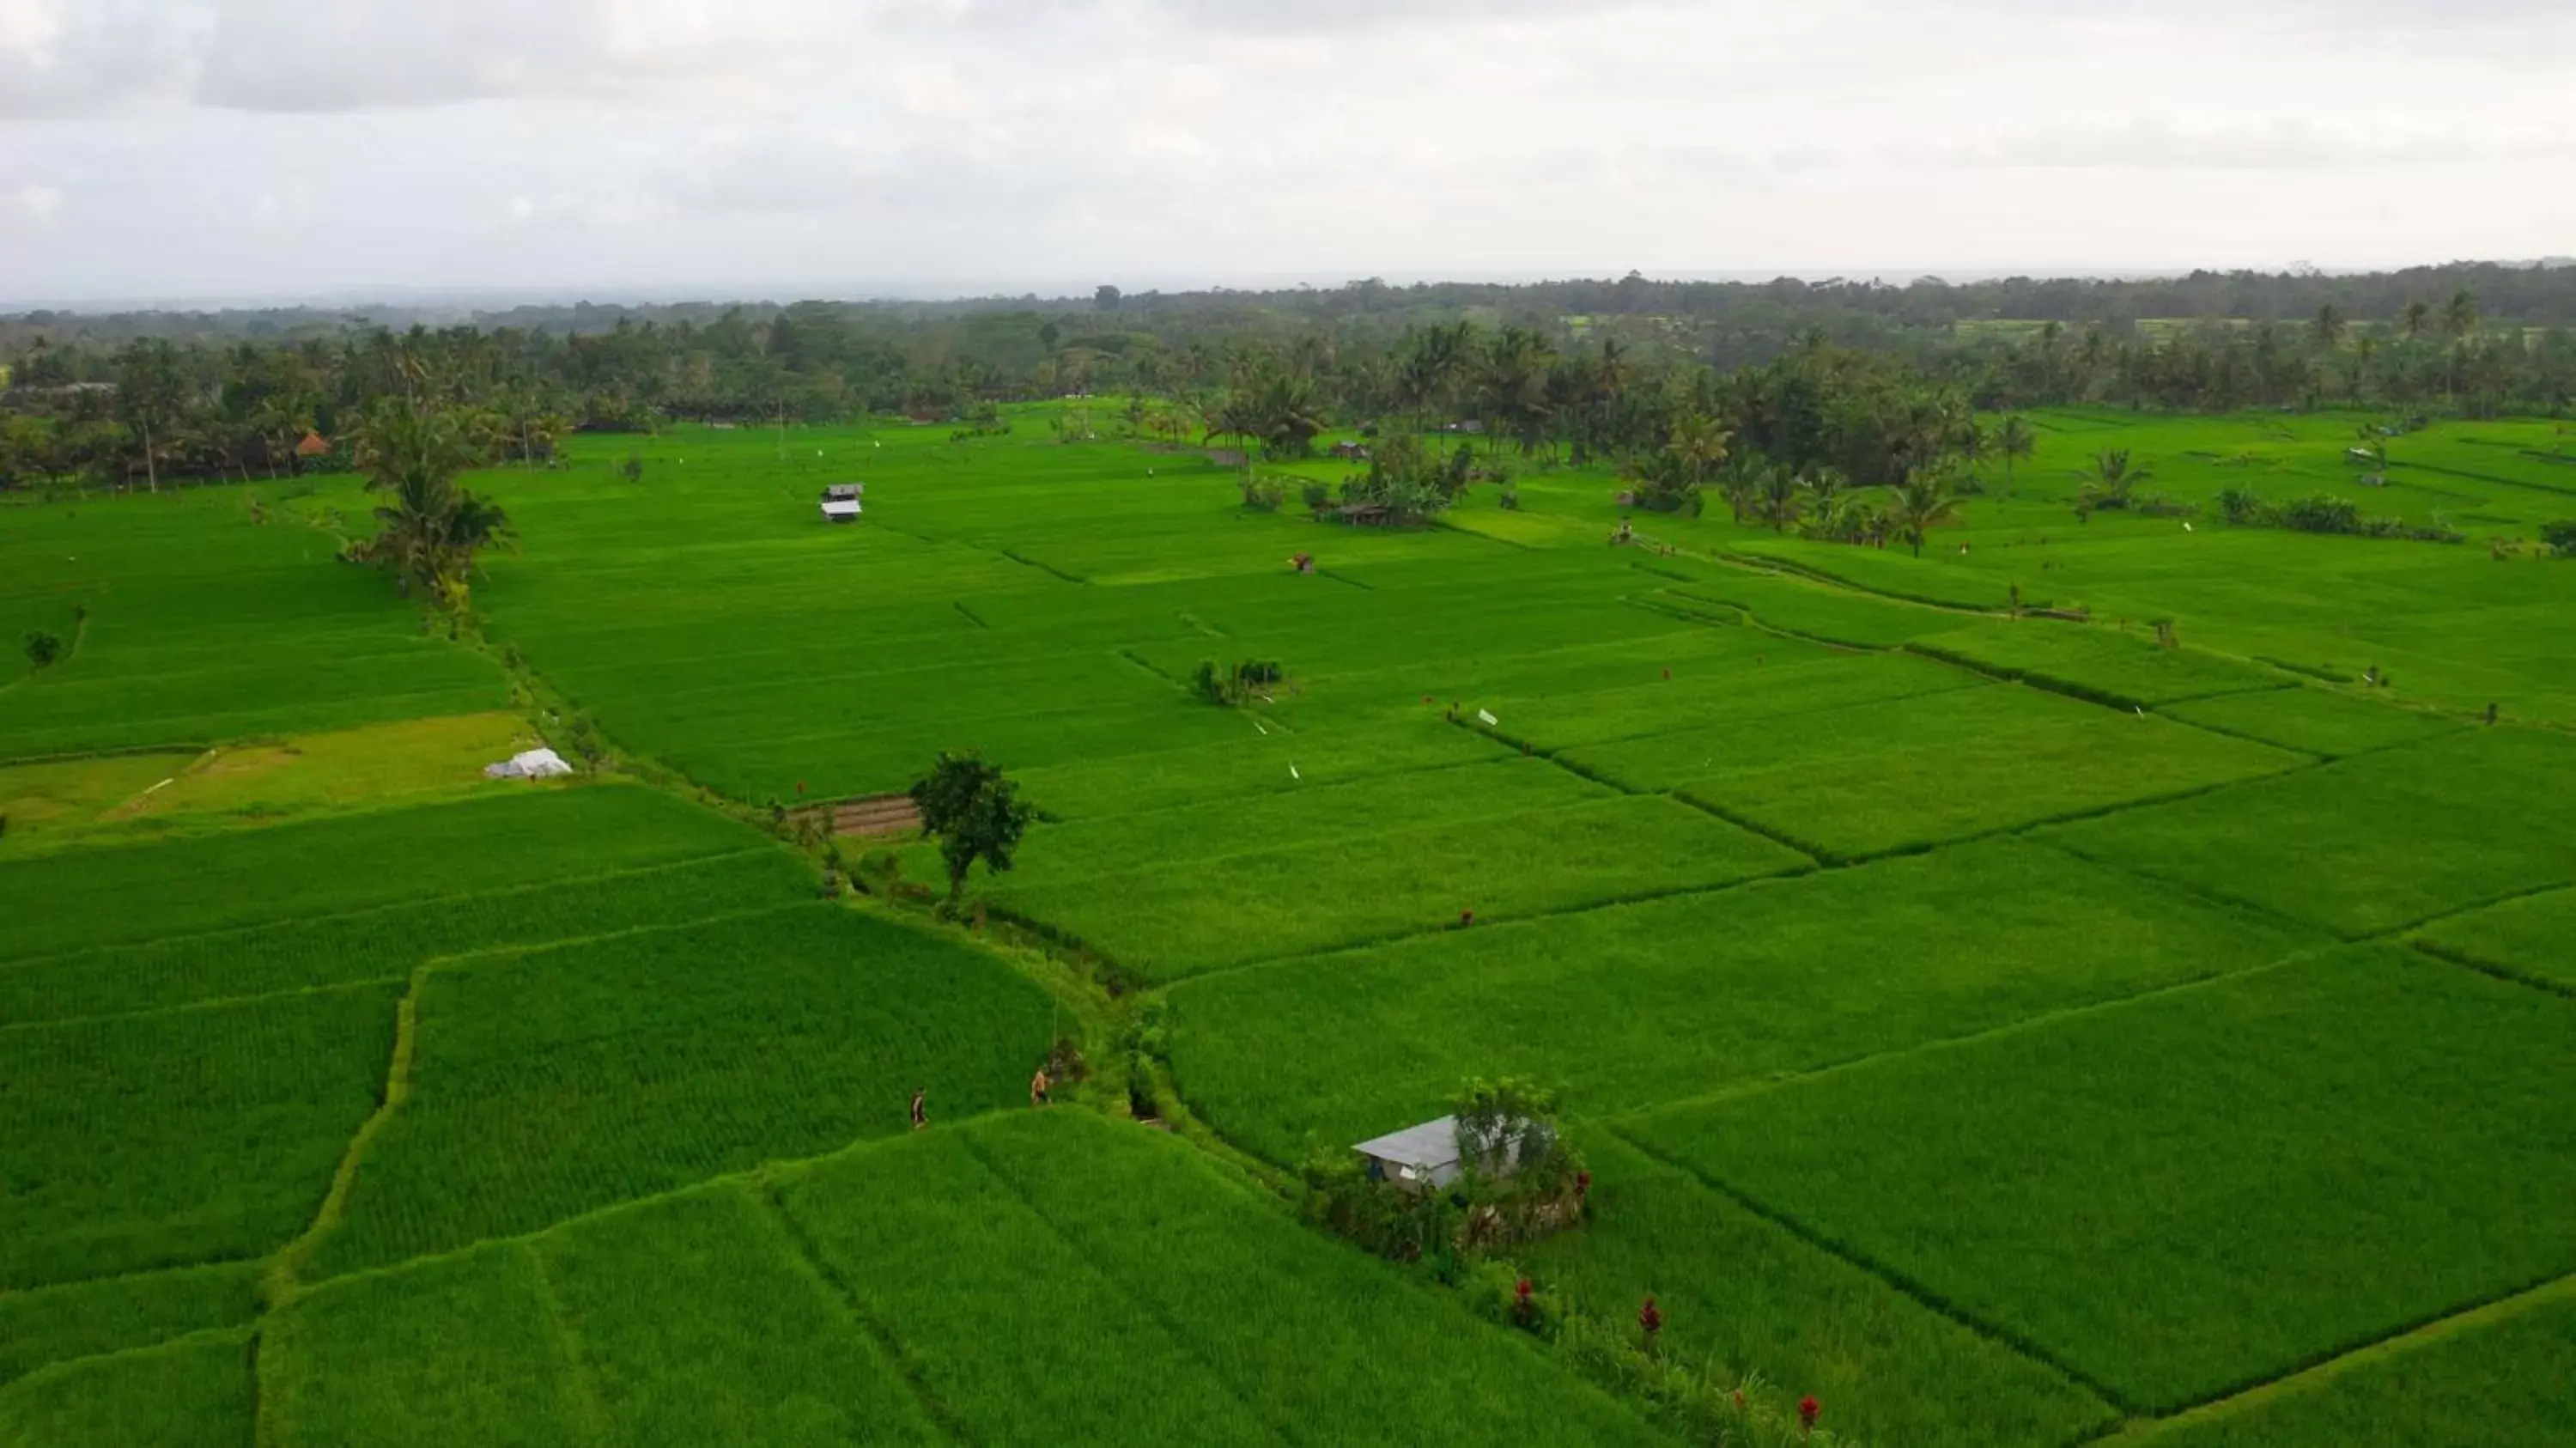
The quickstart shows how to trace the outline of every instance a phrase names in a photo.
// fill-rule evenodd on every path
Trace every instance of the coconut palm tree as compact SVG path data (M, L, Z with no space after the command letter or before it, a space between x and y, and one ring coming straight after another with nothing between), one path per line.
M484 460L463 420L451 413L401 396L381 399L358 431L356 456L370 490L387 496L374 512L383 531L354 550L355 555L389 568L406 597L416 583L440 604L462 610L466 605L466 576L478 551L507 544L513 535L500 506L456 485L456 475Z
M2100 452L2090 470L2079 470L2077 476L2082 480L2076 503L2079 520L2087 519L2093 511L2128 509L2137 486L2152 476L2149 469L2133 465L2130 451L2126 449L2110 449Z
M1691 413L1675 421L1667 446L1694 487L1704 484L1729 455L1732 433L1706 414Z
M2346 333L2348 324L2340 308L2330 301L2320 307L2313 324L2314 338L2321 351L2331 352L2338 349Z
M1805 500L1800 480L1791 469L1777 464L1765 464L1751 471L1749 479L1755 511L1779 533L1798 520Z
M2007 493L2013 488L2013 466L2016 459L2031 456L2035 443L2035 435L2029 423L2017 414L2005 418L1996 431L1993 444L1995 452L2002 457L2007 475Z
M1885 509L1891 528L1908 543L1914 556L1919 558L1928 531L1954 520L1960 515L1961 501L1946 470L1925 467L1909 474L1895 489Z
M2408 302L2401 313L2401 326L2404 336L2410 341L2420 337L2430 324L2431 310L2428 304L2420 300Z

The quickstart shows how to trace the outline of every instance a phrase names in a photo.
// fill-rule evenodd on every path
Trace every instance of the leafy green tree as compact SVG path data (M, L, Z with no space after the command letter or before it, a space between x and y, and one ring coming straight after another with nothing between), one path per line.
M937 838L949 878L949 903L952 907L961 896L969 870L979 858L991 872L1008 872L1018 843L1035 816L1035 808L1017 797L1017 786L976 750L942 751L928 775L916 781L908 791L920 813L925 831Z

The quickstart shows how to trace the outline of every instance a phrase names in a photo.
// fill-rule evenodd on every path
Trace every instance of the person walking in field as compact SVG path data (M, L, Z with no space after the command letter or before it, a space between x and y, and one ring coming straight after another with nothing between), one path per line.
M917 1087L911 1096L909 1109L911 1130L918 1131L923 1129L927 1126L926 1111L926 1087Z
M1048 1104L1051 1080L1043 1063L1033 1075L1030 1085L1030 1099L1033 1107L1043 1107Z

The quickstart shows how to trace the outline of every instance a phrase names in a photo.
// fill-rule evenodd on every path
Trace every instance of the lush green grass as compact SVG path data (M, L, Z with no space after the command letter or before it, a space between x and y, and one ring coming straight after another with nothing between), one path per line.
M933 1119L952 1120L1022 1100L1027 1075L1045 1055L1056 1015L1045 993L997 959L945 936L821 903L683 928L645 932L438 969L421 986L410 1093L360 1159L344 1222L322 1239L314 1270L327 1276L533 1229L587 1211L774 1159L817 1155L856 1138L903 1131L910 1090L926 1084Z
M0 917L12 921L0 960L442 897L492 892L557 874L592 874L741 850L759 837L740 826L649 789L616 787L532 790L440 805L303 821L258 831L0 862Z
M2032 845L1998 842L1705 894L1457 932L1189 981L1171 990L1172 1058L1183 1095L1231 1137L1282 1163L1435 1115L1465 1077L1512 1072L1563 1086L1570 1110L1589 1115L1624 1111L1746 1084L2275 960L2313 938L2250 920Z
M2576 1442L2576 1397L2566 1390L2576 1378L2576 1304L2563 1297L2504 1319L2371 1359L2324 1379L2248 1403L2240 1410L2178 1425L2142 1438L2157 1448L2336 1448L2365 1443L2405 1444L2412 1448L2486 1448L2497 1443Z
M2576 1130L2561 1102L2576 1055L2576 1003L2387 946L2337 952L2177 994L1821 1076L1758 1095L1661 1111L1634 1127L1645 1145L2066 1363L2141 1408L2166 1410L2231 1390L2576 1268Z
M600 1441L602 1411L577 1372L578 1350L550 1304L541 1261L528 1243L508 1241L419 1265L401 1273L368 1275L301 1294L288 1309L271 1317L263 1333L259 1363L259 1442L284 1448L466 1443L547 1447Z
M1079 1113L999 1118L961 1133L936 1132L823 1165L787 1184L785 1206L867 1311L892 1324L912 1368L976 1441L1201 1442L1302 1440L1443 1443L1653 1441L1650 1433L1520 1340L1405 1282L1391 1270L1291 1224L1273 1203L1174 1139ZM1100 1383L1153 1383L1152 1391L1101 1395Z
M1465 910L1486 922L1707 886L1798 868L1808 862L1792 851L1682 804L1658 798L1615 797L1565 807L1149 866L1063 884L1022 886L1007 881L990 893L1007 910L1075 936L1143 979L1165 981L1217 968L1456 925Z
M264 1441L280 1443L950 1441L1075 1443L1320 1441L1646 1443L1660 1440L1521 1338L1472 1319L1454 1302L1294 1224L1270 1198L1181 1142L1086 1112L1007 1116L847 1150L763 1185L727 1182L573 1221L538 1235L319 1285L272 1319L261 1356Z
M2534 730L2482 729L2359 757L2272 781L2051 830L2046 837L2087 855L2359 935L2379 933L2513 894L2576 880L2576 741Z
M1199 804L1092 817L1036 829L1023 843L1010 879L1014 888L1243 851L1346 840L1363 849L1367 839L1396 826L1416 829L1562 807L1615 796L1615 791L1539 760L1515 758L1460 767L1406 772L1341 783L1317 782L1304 790L1212 799Z
M255 1264L248 1263L229 1264L110 1278L46 1288L0 1293L0 1384L54 1362L148 1346L205 1329L248 1324L260 1311Z
M2412 938L2431 949L2465 961L2513 973L2576 993L2576 887L2514 898L2470 913L2436 921L2414 933Z
M2325 688L2297 687L2189 700L2163 706L2160 711L2184 722L2330 758L2343 757L2421 740L2467 727L2460 721L2425 711L2396 708Z
M518 948L777 907L812 895L815 888L810 868L782 849L757 844L748 850L591 877L576 877L418 904L401 904L0 965L0 1023L15 1024L166 1008L206 1001L405 977L417 966L436 957Z
M2305 761L2265 746L2181 726L2158 717L2111 709L2013 685L1894 698L1869 707L1826 710L1569 749L1563 755L1572 766L1639 789L1668 789L1750 822L1825 858L1856 858L1979 835L2278 772Z
M1474 700L1497 714L1500 734L1558 751L1607 742L1652 736L1794 727L1796 716L1868 710L1896 700L1979 688L1983 681L1958 669L1909 655L1821 656L1795 645L1783 645L1742 665L1680 670L1668 681L1639 669L1641 681L1613 687Z
M583 1379L610 1441L639 1445L933 1443L945 1440L877 1344L749 1190L729 1184L574 1223L535 1242L554 1311L580 1354Z
M376 1103L392 1046L397 986L372 985L131 1017L0 1029L0 1139L9 1143L9 1169L0 1182L0 1287L25 1287L201 1261L257 1256L285 1243L311 1219L346 1142Z
M494 663L441 637L428 637L381 573L333 564L335 541L328 533L289 522L253 523L244 489L222 488L10 509L0 535L0 619L38 608L53 618L44 625L78 645L68 658L0 695L0 759L314 732L386 720L472 713L508 704L506 680ZM0 685L18 676L20 628L8 632L12 666ZM87 620L74 627L62 614L85 608Z
M1824 1423L1863 1442L1923 1448L2036 1448L2073 1443L2117 1418L2108 1404L2063 1375L1947 1318L1868 1272L1801 1238L1604 1131L1591 1131L1580 1141L1593 1177L1590 1218L1582 1227L1524 1249L1519 1261L1541 1281L1603 1318L1624 1322L1650 1294L1663 1314L1666 1352L1687 1362L1713 1355L1735 1371L1756 1373L1793 1396L1814 1394L1825 1407Z
M0 1443L25 1448L232 1448L251 1440L255 1402L249 1337L245 1331L200 1334L162 1345L59 1364L0 1388Z

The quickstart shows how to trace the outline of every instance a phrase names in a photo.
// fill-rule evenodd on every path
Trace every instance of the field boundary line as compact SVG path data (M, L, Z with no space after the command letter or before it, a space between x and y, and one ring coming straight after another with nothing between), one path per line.
M1979 1318L1904 1273L1894 1270L1728 1184L1697 1165L1676 1158L1611 1122L1604 1127L1643 1155L1681 1173L1795 1237L1884 1282L1922 1306L1980 1337L2052 1370L2095 1395L2118 1412L2131 1408L2127 1399L2107 1385L2060 1359L2057 1355L2017 1333Z
M381 987L405 980L408 975L400 973L348 981L325 983L250 994L185 1001L169 1005L86 1015L0 1023L0 1037L13 1033L176 1015L194 1011L221 1009L293 997L327 995Z
M1248 1397L1240 1383L1198 1347L1198 1339L1162 1307L1094 1258L1014 1179L994 1165L992 1155L973 1135L959 1138L981 1169L1014 1198L1026 1213L1120 1299L1127 1302L1164 1332L1183 1356L1195 1363L1276 1442L1291 1444L1301 1441L1298 1434Z
M1597 901L1529 914L1493 918L1490 925L1480 923L1475 929L1518 929L1597 912L1697 896L1713 896L1761 886L1809 878L1831 867L1811 866L1709 885L1687 886ZM1389 947L1417 939L1458 932L1458 925L1444 923L1425 928L1354 943L1328 945L1302 951L1221 966L1137 988L1142 993L1158 993L1174 987L1253 970L1267 970Z
M2047 849L2095 868L2114 872L2133 880L2176 893L2201 903L2255 919L2308 936L2325 936L2334 944L2359 943L2334 926L2291 916L2264 904L2214 891L2195 883L2154 874L2117 861L2093 856L2057 839L2031 834L2014 836L2034 846ZM2099 818L2119 812L2112 809Z
M1665 1112L1695 1108L1764 1095L1776 1090L1893 1061L1953 1049L1965 1048L2091 1015L2103 1014L2172 996L2188 994L2291 967L2344 946L2339 941L2297 948L2285 955L2251 965L2174 980L2124 994L2055 1007L1979 1029L1876 1050L1785 1073L1730 1084L1708 1092L1671 1098L1589 1119L1611 1129Z
M2003 683L2015 683L2110 710L2126 709L2161 714L2163 706L2241 694L2261 693L2298 686L2298 680L2285 671L2186 645L2195 654L2253 668L2258 672L2283 675L2277 681L2252 683L2239 687L2220 687L2158 701L2130 695L2033 670L2014 670L2012 666L1988 662L1913 638L1899 645L1898 649ZM2190 727L2188 720L2168 719L2173 723ZM2097 626L2086 622L2075 627L2090 628Z
M992 626L985 620L970 609L963 600L952 600L952 608L977 628L990 631Z
M1173 677L1151 663L1133 649L1121 647L1112 651L1114 656L1136 667L1162 682L1180 688L1182 681Z
M1010 547L997 550L1000 556L1021 565L1047 574L1061 581L1071 584L1089 586L1092 580L1068 573L1052 566L1025 556Z
M2546 884L2509 891L2438 911L2373 933L2365 939L2395 938L2449 920L2517 901L2576 888L2576 879L2562 878Z
M2179 718L2166 712L2166 704L2151 707L2148 711L2177 724L2226 737L2310 756L2322 763L2337 763L2447 738L2475 727L2470 721L2438 712L2399 707L2398 712L2410 715L2431 714L2451 727L2415 738L2374 745L2344 753L2330 753L2323 750L2266 739L2238 730L2202 721ZM2173 700L2168 703L2193 703L2211 699L2318 687L2311 684L2292 683L2275 688L2240 691L2228 694Z
M1809 869L1829 864L1832 857L1768 827L1757 824L1675 790L1652 791L1637 788L1621 780L1562 757L1558 751L1537 746L1534 742L1515 738L1497 729L1480 730L1454 717L1448 721L1465 732L1506 744L1518 744L1527 757L1539 758L1581 780L1615 790L1629 798L1665 798L1796 853L1809 862ZM1656 737L1644 734L1636 738Z
M244 1366L253 1372L254 1402L254 1422L257 1416L256 1353L262 1327L257 1319L243 1323L197 1328L161 1340L54 1359L38 1364L15 1377L0 1380L0 1392L60 1374L81 1365L157 1353L176 1348L235 1338L242 1339L248 1355Z
M499 888L435 896L417 896L387 903L309 915L289 915L247 924L227 925L0 961L0 971L65 962L89 956L234 935L245 935L291 926L353 920L395 911L439 906L492 897L559 893L566 888L665 873L722 860L777 853L776 843L765 843L667 862Z
M591 1441L603 1443L609 1439L606 1409L599 1395L596 1374L589 1365L580 1334L566 1317L543 1255L532 1243L516 1243L517 1249L527 1259L542 1309L566 1360L567 1391L575 1417Z
M2482 959L2469 953L2421 939L2409 938L2402 942L2412 950L2445 963L2507 983L2566 998L2576 999L2576 986L2529 974L2517 968Z
M1633 892L1525 914L1499 913L1479 916L1477 928L1523 925L1695 895L1716 894L1762 881L1798 878L1815 873L1818 866L1807 866L1711 884L1688 884ZM1255 958L1208 970L1173 977L1148 988L1153 989L1240 971L1327 956L1379 949L1420 938L1461 932L1462 927L1452 921L1419 928L1408 928L1380 935L1337 942L1305 950Z
M2514 487L2561 497L2576 495L2576 490L2535 481L2511 478L2408 460L2400 460L2387 464L2391 468L2406 468L2440 475Z
M888 1369L903 1383L927 1421L950 1441L964 1443L967 1439L962 1422L924 1378L921 1368L892 1327L866 1308L856 1289L823 1255L803 1225L785 1206L775 1175L753 1174L741 1186L758 1211L773 1222L797 1263L833 1301L858 1334L883 1358Z
M2451 1338L2509 1321L2533 1309L2576 1298L2576 1273L2552 1278L2407 1327L2391 1334L2342 1351L2283 1374L2163 1416L2137 1418L2087 1443L2098 1445L2149 1443L2173 1431L2241 1415L2274 1401L2311 1391L2347 1373L2432 1346Z
M437 966L426 961L410 972L408 988L396 1004L396 1030L379 1104L360 1125L344 1149L323 1198L306 1230L278 1251L262 1283L269 1310L274 1311L290 1303L301 1286L299 1275L326 1235L343 1220L362 1156L409 1095L418 1038L418 1009L423 987Z

